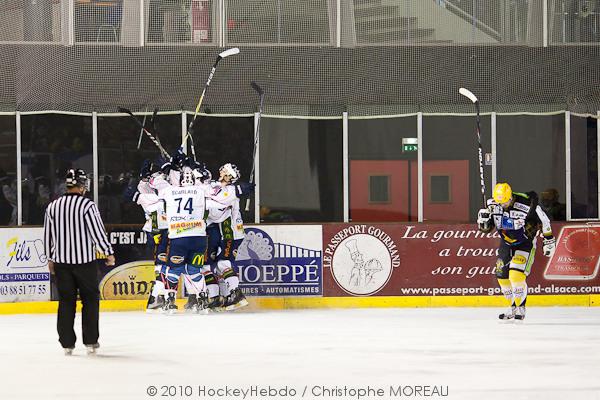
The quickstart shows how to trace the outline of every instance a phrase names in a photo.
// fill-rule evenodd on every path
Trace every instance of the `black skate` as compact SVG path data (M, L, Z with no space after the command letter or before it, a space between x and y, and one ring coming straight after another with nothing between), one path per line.
M500 320L510 320L514 319L517 311L517 309L516 305L513 304L510 309L509 312L500 314L499 317Z
M218 296L213 297L208 300L208 308L210 311L217 312L221 311L225 304L225 300L222 296L218 295Z
M161 311L164 305L165 301L164 295L159 295L155 298L152 294L149 298L146 310L147 313L155 313Z
M162 309L164 314L173 314L177 313L178 307L176 304L175 300L175 293L169 293L167 298L164 304Z
M87 355L95 355L97 354L97 350L100 346L99 343L94 343L96 344L86 344L86 351Z
M240 288L238 287L231 291L231 292L227 297L227 301L224 308L228 311L231 311L247 306L248 302L245 297Z
M188 296L188 300L184 307L184 312L189 313L197 313L198 309L198 302L197 295L195 294L191 294Z

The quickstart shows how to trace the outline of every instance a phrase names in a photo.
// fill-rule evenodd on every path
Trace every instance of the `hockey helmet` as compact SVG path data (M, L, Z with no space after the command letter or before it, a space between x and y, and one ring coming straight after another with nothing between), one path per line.
M493 193L493 198L498 204L503 205L509 203L512 199L512 189L508 183L497 183L494 188Z
M239 180L241 176L240 172L238 168L235 164L230 163L226 163L220 167L219 172L221 176L222 177L226 176L230 176L230 183L234 183L238 180Z
M79 187L83 187L87 191L89 191L90 181L86 173L81 169L68 169L65 180L65 184L67 188Z
M180 186L193 186L195 183L195 178L193 170L189 167L183 167L183 168L180 175Z

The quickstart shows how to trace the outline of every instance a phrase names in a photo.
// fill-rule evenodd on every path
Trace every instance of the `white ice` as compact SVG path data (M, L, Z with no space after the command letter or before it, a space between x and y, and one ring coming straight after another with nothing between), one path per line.
M306 387L305 399L358 399L351 396L317 396L322 389L314 387L383 388L387 396L366 398L389 398L389 386L425 385L447 387L448 393L447 399L600 399L600 308L531 308L523 324L503 323L497 319L498 308L385 309L284 311L170 316L136 313L102 313L100 347L98 356L86 356L80 340L79 315L77 321L78 344L73 357L64 356L57 339L55 315L0 315L0 399L151 399L146 392L151 384L160 391L154 398L200 399L221 398L197 395L199 385L206 389L259 387L294 388L299 399ZM176 386L175 396L162 397L165 385ZM191 389L192 396L184 395Z

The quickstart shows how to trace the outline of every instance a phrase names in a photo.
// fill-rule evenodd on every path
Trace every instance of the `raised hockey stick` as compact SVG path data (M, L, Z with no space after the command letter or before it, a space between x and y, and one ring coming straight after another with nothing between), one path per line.
M144 134L143 129L140 129L140 132L138 140L137 149L138 150L140 149L142 140ZM146 118L147 116L148 115L144 114L144 119L143 117L142 125L145 126L146 122ZM147 113L147 109L146 107L146 111Z
M155 108L153 112L152 116L150 120L150 124L152 131L156 131L155 126L156 117L158 112L158 108ZM140 149L141 141L143 133L143 131L141 128L140 132L140 136L138 144L138 150ZM143 123L145 127L146 126L145 122L146 116L145 114ZM157 137L157 139L160 143L160 141Z
M469 90L465 88L460 88L459 91L460 94L466 97L472 102L473 102L476 108L476 130L478 142L479 174L480 172L480 182L482 197L483 204L483 208L487 207L486 201L485 190L485 184L483 162L483 152L481 140L480 127L480 107L479 102L476 96Z
M170 155L162 146L158 138L153 135L149 130L145 128L144 124L131 112L131 110L121 107L119 107L117 112L129 114L133 118L143 131L151 140L158 148L162 156L170 160Z
M236 47L224 51L219 54L216 59L209 74L208 78L196 107L193 117L188 126L186 134L182 142L182 148L186 149L188 137L190 138L191 144L192 154L195 161L196 159L195 151L194 147L192 133L192 128L198 114L204 98L207 89L210 84L216 70L217 66L221 59L225 58L229 56L237 54L241 51Z
M260 124L261 116L263 111L264 95L264 91L254 80L251 83L252 88L259 94L259 109L256 127L254 134L254 143L253 150L252 165L251 172L249 178L249 182L253 183L254 179L254 175L256 160L256 153L259 140L260 130ZM245 211L248 212L250 205L250 198L247 198L245 207Z

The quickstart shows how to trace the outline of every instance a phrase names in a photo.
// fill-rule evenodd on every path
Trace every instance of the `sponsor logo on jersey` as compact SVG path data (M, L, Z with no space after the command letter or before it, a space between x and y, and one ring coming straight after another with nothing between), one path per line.
M192 260L192 265L196 266L200 266L204 265L205 261L205 254L195 254Z
M517 254L512 258L512 262L516 264L525 264L526 262L526 257L522 256L524 255Z
M525 211L523 212L528 213L530 209L530 206L528 206L522 203L516 202L513 204L513 208L517 209L518 210Z
M510 217L516 219L521 218L523 219L527 217L527 213L520 211L515 210L511 210L509 213Z
M169 230L174 231L176 231L176 233L180 233L194 229L198 228L202 228L204 225L204 221L199 220L201 221L185 221L181 222L173 223L169 225Z

